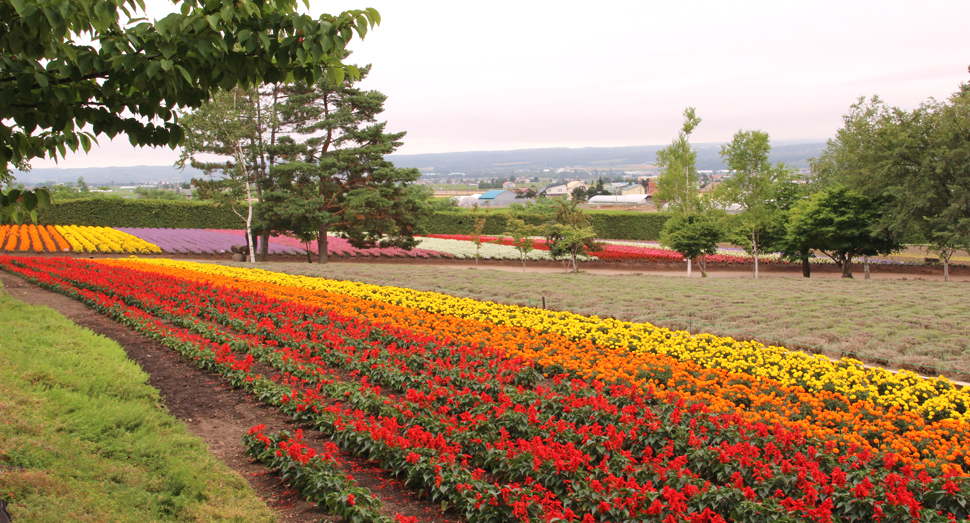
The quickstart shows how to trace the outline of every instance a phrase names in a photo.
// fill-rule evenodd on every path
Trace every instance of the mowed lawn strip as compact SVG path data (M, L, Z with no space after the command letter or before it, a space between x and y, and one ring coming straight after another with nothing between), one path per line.
M326 264L273 263L256 265L267 270L415 289L496 302L538 307L544 295L549 308L682 329L797 348L816 348L833 357L852 356L889 368L906 367L970 382L970 302L966 298L969 283L902 280L771 278L685 278L681 276L520 273L495 270L373 264L336 263Z
M51 308L22 304L0 288L0 498L9 502L13 521L62 523L68 521L159 522L276 522L277 516L256 496L247 482L209 454L202 440L188 434L184 424L166 413L157 390L147 385L148 375L126 357L124 350L115 342L77 326Z

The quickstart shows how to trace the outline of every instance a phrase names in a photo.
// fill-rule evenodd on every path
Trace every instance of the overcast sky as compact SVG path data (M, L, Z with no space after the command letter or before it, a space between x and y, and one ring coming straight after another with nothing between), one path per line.
M650 145L669 143L677 134L685 107L694 106L703 120L691 139L694 143L726 141L741 128L767 131L773 140L830 138L841 125L841 117L859 96L879 95L890 104L910 109L931 97L944 99L969 80L970 40L965 26L970 18L970 1L777 1L724 0L552 2L528 0L479 2L375 0L311 1L311 14L367 7L378 8L383 22L363 40L353 40L351 63L374 65L363 87L388 94L384 116L390 131L407 131L401 154L555 147ZM106 139L88 155L71 155L60 168L172 164L178 154L168 149L134 149L123 136L112 144ZM158 18L173 9L167 0L147 0L149 18ZM52 161L34 161L34 168L54 166Z

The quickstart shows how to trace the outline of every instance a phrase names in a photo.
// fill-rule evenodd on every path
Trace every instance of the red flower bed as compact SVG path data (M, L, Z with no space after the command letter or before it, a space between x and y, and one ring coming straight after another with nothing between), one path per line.
M449 502L468 522L543 521L598 522L636 520L715 522L728 521L949 521L967 519L968 478L947 474L933 476L896 463L892 455L876 456L861 448L836 453L833 445L806 439L798 429L747 422L738 414L715 414L703 403L688 403L674 395L560 377L540 385L541 375L520 360L510 360L485 345L471 347L383 327L259 293L73 259L16 259L0 256L0 267L86 302L98 310L158 338L293 417L329 434L342 448L376 462L435 499ZM303 477L316 461L299 439L285 438L266 447L293 468L293 477ZM275 367L280 376L274 380L251 372L254 359ZM356 507L363 499L353 493L342 495L342 507ZM359 377L359 382L336 379L336 368Z

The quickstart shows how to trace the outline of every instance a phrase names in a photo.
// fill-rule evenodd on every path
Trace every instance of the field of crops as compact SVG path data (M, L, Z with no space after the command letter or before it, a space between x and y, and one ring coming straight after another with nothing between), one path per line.
M32 225L0 226L0 252L15 253L103 253L126 254L207 255L229 254L232 246L245 243L245 232L238 230L86 227L82 226L38 226ZM523 253L515 247L511 238L483 237L477 247L469 235L432 235L419 238L419 247L408 251L397 248L381 248L361 249L353 247L347 240L334 236L328 237L328 255L336 257L367 257L436 259L440 258L465 259L520 260ZM583 260L683 263L682 254L651 242L604 241L602 249L579 258ZM305 243L286 236L272 235L269 242L269 254L303 256L317 253L317 242ZM716 265L747 263L753 258L742 250L725 248L708 258L708 263ZM535 239L533 250L525 255L528 260L553 260L549 248L542 239ZM785 264L775 253L760 256L761 263ZM900 260L877 260L872 263L903 264ZM814 257L813 263L832 263L828 258Z
M866 368L854 360L832 361L725 338L657 328L651 325L477 301L399 288L169 260L76 260L69 257L0 257L0 268L77 299L163 342L297 420L317 428L345 450L376 463L470 522L541 521L595 522L658 521L965 521L970 483L970 392L946 380ZM252 456L279 470L298 490L342 517L385 521L379 501L358 486L331 452L310 449L298 434L272 434L257 425L246 439ZM254 361L274 367L270 376L254 372Z

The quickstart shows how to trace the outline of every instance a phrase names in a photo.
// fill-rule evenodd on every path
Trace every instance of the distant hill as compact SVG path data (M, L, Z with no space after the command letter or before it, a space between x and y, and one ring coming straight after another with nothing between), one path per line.
M387 157L399 167L433 168L436 173L460 172L471 173L510 172L519 169L554 169L570 167L605 170L615 167L654 164L657 150L662 149L665 145L647 146L525 149L504 151L478 151L408 155L393 154ZM186 181L202 175L201 171L188 167L182 172L171 166L136 166L130 167L72 168L38 168L26 173L14 172L18 182L30 185L48 182L75 182L82 176L88 185L121 184L155 181ZM808 159L818 155L825 147L825 141L774 141L770 159L801 168L808 167ZM701 170L714 170L726 168L718 156L722 143L702 143L693 145L698 150L697 168Z
M178 181L188 181L193 177L198 177L202 176L202 171L188 167L181 173L177 168L170 166L135 166L129 167L71 168L37 168L25 173L16 170L14 174L17 181L28 185L55 182L59 183L76 182L79 177L83 177L88 185L103 185L112 183L126 185L138 182L161 181L173 182Z
M604 170L616 166L642 165L653 164L656 158L656 152L667 145L650 145L646 146L526 149L503 151L484 151L404 155L396 154L387 156L397 167L433 168L436 173L461 172L501 172L522 169L581 167ZM818 155L825 148L825 141L792 140L774 142L770 158L772 162L782 161L795 167L808 168L808 159ZM697 168L701 170L726 169L718 154L723 143L701 143L693 145L698 150Z

